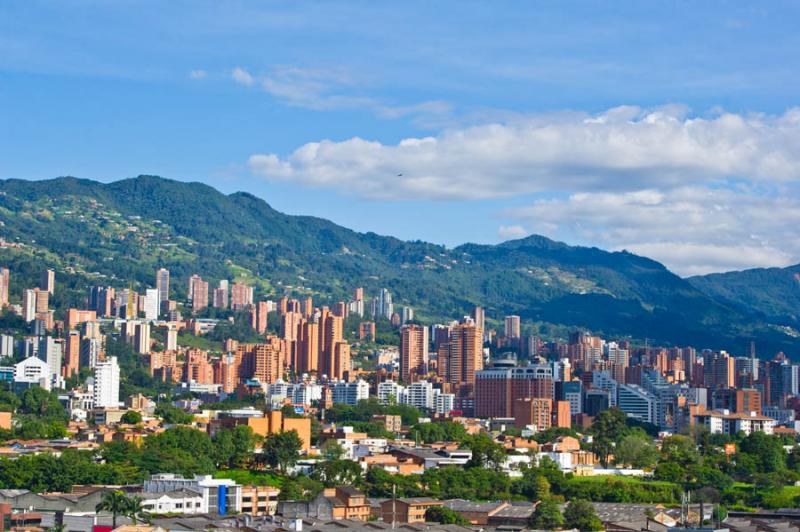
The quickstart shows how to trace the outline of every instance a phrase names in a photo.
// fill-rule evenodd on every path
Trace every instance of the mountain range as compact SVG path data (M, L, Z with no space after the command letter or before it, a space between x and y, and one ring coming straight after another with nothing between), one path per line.
M253 195L240 191L226 196L208 185L175 181L153 176L143 176L109 183L66 177L43 181L0 180L0 236L7 244L0 249L0 262L13 271L12 300L27 283L35 283L43 267L54 267L64 288L56 298L63 304L79 304L86 284L153 286L155 268L168 267L172 275L173 297L184 298L189 275L196 273L213 282L222 278L241 279L254 285L259 295L311 294L321 301L331 302L348 297L353 287L362 286L373 296L381 287L391 289L397 303L413 306L422 322L462 317L475 305L485 306L488 316L499 321L505 314L518 314L547 336L578 327L615 337L648 338L655 342L744 352L752 339L765 357L781 349L791 356L800 349L800 265L784 269L751 270L682 279L654 260L623 251L609 252L596 248L572 246L536 235L495 245L466 244L452 248L419 241L405 241L372 233L359 233L317 217L284 215Z

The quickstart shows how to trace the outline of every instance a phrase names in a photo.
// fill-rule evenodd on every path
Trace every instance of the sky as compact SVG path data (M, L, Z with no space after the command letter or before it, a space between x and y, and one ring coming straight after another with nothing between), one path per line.
M283 212L323 217L353 229L454 246L466 242L495 243L536 233L573 244L630 251L657 259L682 276L757 267L784 266L800 262L800 9L798 2L624 2L483 2L461 1L348 2L189 1L9 0L0 3L0 178L45 179L65 175L110 181L146 174L207 183L225 192L250 191Z

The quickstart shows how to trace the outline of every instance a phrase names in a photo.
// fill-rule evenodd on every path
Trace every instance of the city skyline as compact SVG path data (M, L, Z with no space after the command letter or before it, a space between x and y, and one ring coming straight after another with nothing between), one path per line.
M225 9L210 3L172 4L156 18L131 5L33 2L4 4L0 25L0 70L7 82L0 94L0 111L8 118L0 128L0 178L44 179L66 174L107 181L147 174L208 183L228 193L239 190L255 193L283 212L324 217L350 228L453 246L469 241L492 243L533 233L576 244L628 250L659 260L681 275L766 266L784 266L800 262L800 242L789 228L797 224L797 100L791 88L797 84L796 34L789 25L798 13L790 2L745 7L721 3L648 7L598 2L576 6L516 5L502 11L474 4L465 9L411 5L390 8L358 2L334 6L228 4Z

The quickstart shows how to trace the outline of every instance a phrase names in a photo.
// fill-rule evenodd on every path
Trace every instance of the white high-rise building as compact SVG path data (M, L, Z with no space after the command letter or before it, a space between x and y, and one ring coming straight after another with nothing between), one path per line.
M165 348L169 351L176 351L178 347L177 338L178 340L178 332L175 326L169 326L166 332L166 343Z
M410 321L414 321L414 311L412 307L407 306L403 306L401 312L402 312L401 319L401 324L404 325Z
M119 396L120 372L116 357L110 357L107 359L97 363L94 369L94 404L95 408L115 408L120 405Z
M51 337L40 337L38 344L37 356L49 366L50 370L50 377L53 384L57 386L61 377L62 358L63 356L62 347L62 343Z
M11 335L7 335L3 334L5 335L0 335L0 357L5 358L14 356L14 337Z
M360 379L354 382L347 382L341 381L332 386L332 397L333 403L344 403L351 406L357 405L358 401L364 399L368 399L369 395L369 383Z
M441 393L439 389L434 390L435 404L435 410L437 414L448 414L455 409L455 395L450 393Z
M405 387L393 381L385 381L378 384L377 394L379 401L383 404L400 403L402 398L405 396Z
M157 289L146 289L144 308L145 316L145 321L154 321L158 319L159 311L160 307L159 292Z
M434 391L432 383L425 381L417 381L407 387L407 404L408 404L417 408L431 410L435 407L434 396Z
M34 320L36 316L36 301L37 297L35 291L31 289L26 289L23 294L23 298L22 307L23 317L26 322L30 322Z
M159 306L161 302L169 300L169 295L170 273L167 269L162 268L156 271L156 289L158 294Z

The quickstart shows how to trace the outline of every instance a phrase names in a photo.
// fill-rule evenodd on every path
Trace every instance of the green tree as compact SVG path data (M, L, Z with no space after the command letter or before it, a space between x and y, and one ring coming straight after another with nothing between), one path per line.
M26 389L21 395L18 410L18 414L27 414L35 416L45 419L55 419L66 420L67 416L66 412L58 399L58 395L53 392L49 391L37 386Z
M480 433L465 440L466 446L472 451L472 456L468 464L469 467L487 467L498 470L507 457L507 453L503 446L496 442L488 435L484 433Z
M277 469L282 473L284 473L297 462L298 454L302 447L302 443L296 431L292 431L270 434L264 441L262 448L261 459L269 466Z
M610 455L614 453L614 445L627 433L628 429L626 422L626 415L621 409L614 407L603 411L598 414L592 424L591 430L594 436L592 446L592 450L598 457L603 466L607 468Z
M130 506L130 501L123 491L119 490L112 490L103 494L101 500L96 506L96 512L100 513L104 511L112 514L112 527L117 528L117 515L126 515Z
M134 410L127 410L121 418L121 422L127 424L137 424L142 422L142 415L138 412Z
M191 424L194 420L194 416L177 407L174 406L166 402L161 402L156 406L155 413L156 415L161 418L164 424Z
M470 521L459 513L445 506L430 506L425 513L425 521L446 525L451 524L463 526L470 526Z
M326 460L321 462L316 465L312 473L311 478L323 483L327 487L334 487L338 485L356 485L360 483L362 479L362 468L357 462L346 459L343 460L337 459L335 460Z
M644 468L653 466L657 462L659 454L658 450L650 438L639 434L631 434L623 437L614 450L614 462L619 465L631 466L637 468Z
M531 528L543 530L552 530L560 528L564 525L564 517L559 507L558 503L551 498L547 498L539 501L529 521Z
M150 521L151 517L150 513L142 506L143 499L138 496L134 496L127 499L127 505L125 513L131 519L133 524L136 525L139 520L146 522Z
M577 499L569 502L566 507L563 514L565 527L570 528L577 529L583 532L591 532L603 530L603 524L598 517L594 507L588 500Z
M320 446L320 453L323 458L328 461L333 461L342 459L345 453L345 449L334 439L328 439Z
M662 441L661 452L661 461L674 463L684 467L698 463L700 460L700 454L697 449L696 445L692 439L683 435L673 435L666 438Z

